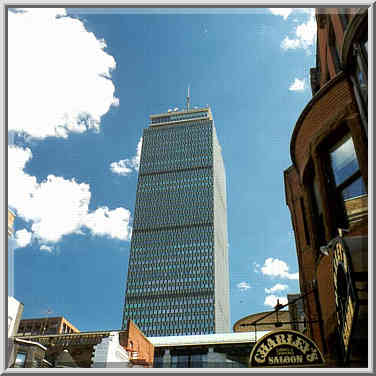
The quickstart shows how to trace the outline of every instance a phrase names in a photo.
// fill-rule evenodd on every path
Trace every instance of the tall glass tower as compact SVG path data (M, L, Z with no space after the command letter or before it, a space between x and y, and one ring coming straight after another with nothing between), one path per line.
M147 336L161 336L203 334L229 332L229 284L225 170L210 108L190 109L150 116L150 126L144 130L136 199L123 317L123 328L131 318Z

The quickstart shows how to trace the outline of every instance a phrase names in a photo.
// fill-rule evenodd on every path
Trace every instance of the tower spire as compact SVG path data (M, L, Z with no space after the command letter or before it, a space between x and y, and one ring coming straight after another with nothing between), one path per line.
M186 103L187 111L189 110L190 100L190 87L188 84L188 91L186 99Z

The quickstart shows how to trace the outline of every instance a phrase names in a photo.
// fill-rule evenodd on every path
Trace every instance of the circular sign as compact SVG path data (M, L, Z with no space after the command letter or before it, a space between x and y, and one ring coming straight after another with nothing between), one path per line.
M249 363L250 367L288 367L305 366L320 365L324 364L324 359L317 345L309 338L299 332L291 330L279 330L267 334L257 341L251 353Z

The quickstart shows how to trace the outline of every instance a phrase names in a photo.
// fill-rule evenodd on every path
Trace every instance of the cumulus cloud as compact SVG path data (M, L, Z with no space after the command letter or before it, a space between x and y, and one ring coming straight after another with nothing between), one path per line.
M48 246L44 244L40 246L40 250L45 251L51 253L52 253L53 249L51 246Z
M265 287L265 292L268 294L272 294L279 291L283 291L287 289L288 287L288 285L277 283L279 284L277 284L271 288L270 289L266 288Z
M303 91L305 88L305 83L304 79L302 80L295 78L294 82L290 85L289 90L292 91Z
M285 21L292 12L294 10L291 8L269 8L269 11L274 15L282 16Z
M291 39L287 36L286 36L281 43L281 48L285 50L290 49L296 49L300 47L300 41L297 39Z
M315 8L269 8L269 11L274 15L278 16L282 16L285 21L292 14L304 14L307 18L305 22L299 23L299 19L294 18L293 22L295 23L294 28L291 32L291 37L287 35L281 42L281 47L283 50L296 49L301 48L307 50L308 53L311 52L310 49L313 45L315 40L317 30L315 16Z
M15 236L16 244L15 248L20 248L25 247L31 243L32 239L32 233L26 230L26 229L23 229L16 231Z
M283 305L287 304L288 302L287 298L285 297L280 297L273 295L269 295L265 297L264 304L265 306L269 306L273 308L277 305L277 300L279 300L279 303Z
M17 146L8 146L8 176L9 206L16 210L18 215L27 221L31 222L31 230L34 237L40 241L54 243L60 241L63 236L74 233L81 233L85 227L93 234L124 240L129 240L130 234L130 211L121 207L110 211L108 208L99 208L93 212L89 212L89 207L91 196L89 184L76 182L73 178L69 180L49 174L46 179L39 183L35 177L25 173L24 168L27 163L32 157L31 149L24 149Z
M314 9L306 9L302 11L308 14L308 20L296 26L296 27L293 33L294 37L290 39L288 35L282 40L281 44L281 48L284 50L301 48L307 50L313 46L315 40L317 28L315 17L315 13Z
M273 277L277 277L286 278L292 280L298 280L299 278L299 273L289 273L289 266L283 261L276 258L267 258L264 263L264 264L261 269L262 274Z
M139 171L139 167L141 154L142 144L142 137L141 137L137 145L136 151L136 155L130 159L119 160L118 162L113 162L110 164L110 168L112 172L119 175L126 176L133 172L134 171Z
M65 9L53 8L28 8L21 12L9 12L8 52L8 119L9 131L16 131L40 139L50 136L66 138L70 132L81 133L90 129L99 131L101 118L111 107L119 104L119 100L114 95L115 87L111 80L111 72L116 66L114 58L104 51L106 44L104 40L97 39L93 33L87 31L84 25L80 20L68 17Z
M244 281L242 282L241 282L236 285L238 289L239 287L240 291L246 291L252 287L246 282Z
M110 210L106 207L101 207L96 210L92 213L86 215L85 222L85 226L90 229L93 234L98 236L105 235L114 238L125 240L130 240L130 230L129 226L130 216L130 211L126 209L122 208L117 208L113 210Z

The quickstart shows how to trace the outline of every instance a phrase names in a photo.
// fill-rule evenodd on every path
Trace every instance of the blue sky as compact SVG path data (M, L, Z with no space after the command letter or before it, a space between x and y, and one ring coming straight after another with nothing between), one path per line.
M283 304L288 293L299 293L297 259L289 211L285 203L283 171L291 165L289 146L293 127L311 94L309 83L309 68L315 65L315 24L312 9L202 9L198 10L154 9L59 9L52 8L9 12L9 57L8 126L10 144L8 148L8 204L16 214L14 248L14 297L24 303L24 318L63 315L82 331L118 329L121 325L142 131L148 124L148 116L176 107L183 108L189 84L192 106L211 106L227 174L227 193L230 281L231 327L239 319L249 314L270 310L278 296Z

